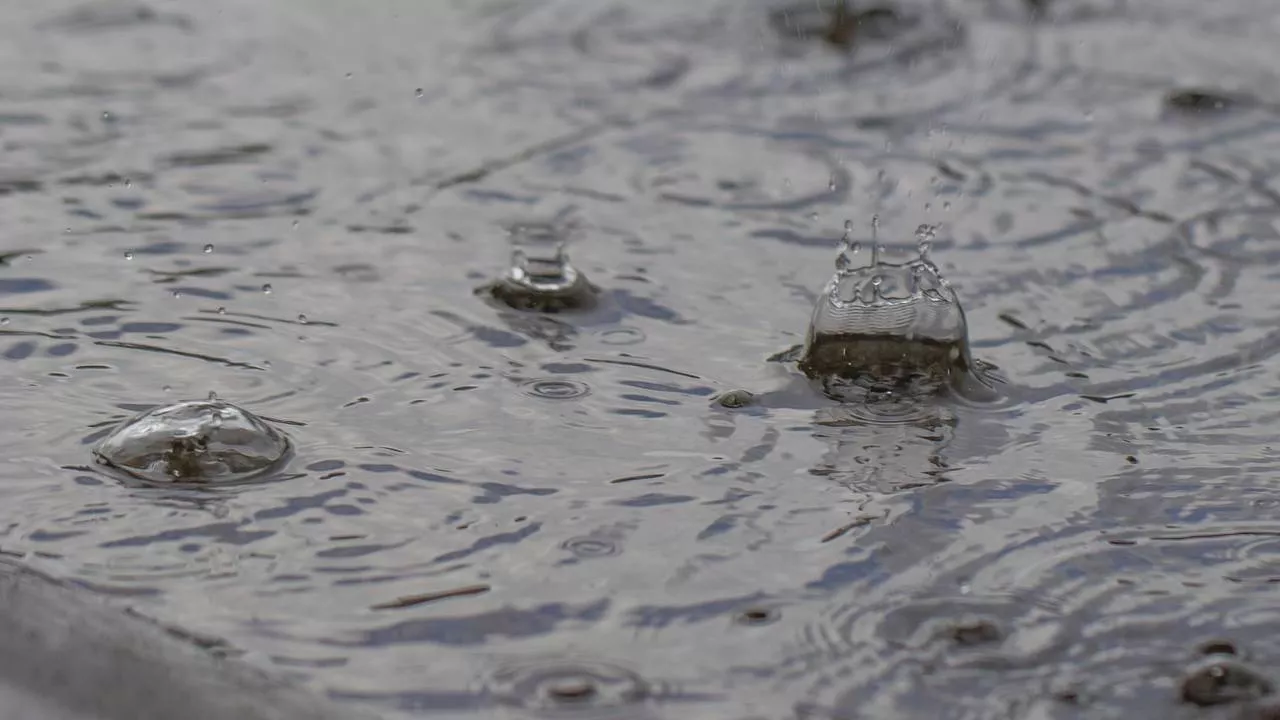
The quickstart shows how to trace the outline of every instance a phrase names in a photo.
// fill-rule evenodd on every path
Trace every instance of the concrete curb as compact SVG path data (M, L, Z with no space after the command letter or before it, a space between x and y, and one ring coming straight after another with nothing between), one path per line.
M98 597L6 560L0 560L0 718L43 720L372 720L375 716L332 703L233 660L222 659L170 635L163 628L117 609Z

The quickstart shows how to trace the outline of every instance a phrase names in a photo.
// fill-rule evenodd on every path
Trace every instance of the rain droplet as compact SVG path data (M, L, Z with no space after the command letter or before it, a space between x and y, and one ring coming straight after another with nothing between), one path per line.
M10 321L8 317L0 317L0 326L7 325L8 325Z
M422 88L416 88L415 93L416 97L420 98L423 97L424 93L424 89Z
M262 292L265 294L270 294L274 291L272 285L268 283L262 286Z
M184 482L199 483L238 482L269 473L282 465L291 456L291 443L286 436L250 412L217 399L211 392L208 400L181 402L152 409L133 417L115 429L92 451L98 462L141 480L156 483Z
M216 311L218 315L225 315L227 311L225 307L223 306L219 306Z
M168 385L164 385L162 388L162 392L167 393L168 393L172 391L172 387Z
M103 110L101 114L101 119L105 122L112 121L112 116L110 112Z
M829 178L828 189L831 192L835 192L837 188L837 181L835 176L832 176Z
M936 236L937 226L928 224L922 224L917 227L915 234L917 241L917 247L918 253L921 258L927 258L932 242Z
M127 260L131 260L135 257L134 256L133 252L127 250L124 254L124 258Z
M204 254L211 254L214 250L214 244L206 244L203 249Z
M304 314L299 314L297 318L298 322L304 325L308 324L308 317Z

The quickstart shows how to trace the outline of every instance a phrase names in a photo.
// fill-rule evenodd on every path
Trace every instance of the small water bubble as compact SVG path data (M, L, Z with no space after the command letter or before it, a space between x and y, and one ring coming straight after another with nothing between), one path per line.
M131 260L135 257L134 256L133 252L127 250L124 254L124 258L127 260Z
M298 322L304 325L308 324L308 317L304 314L299 314L297 318Z
M203 253L208 254L212 253L214 250L214 244L206 244L203 248Z
M261 289L264 294L270 294L274 291L272 285L268 283L263 285Z

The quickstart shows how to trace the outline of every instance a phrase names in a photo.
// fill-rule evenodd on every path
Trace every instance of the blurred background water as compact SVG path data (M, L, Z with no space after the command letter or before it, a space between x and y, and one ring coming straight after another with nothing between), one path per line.
M1210 716L1180 697L1208 640L1241 656L1244 695L1262 694L1279 671L1280 587L1277 457L1280 232L1279 5L1267 0L887 0L837 13L811 0L574 0L99 2L0 0L0 551L86 586L237 657L398 717L857 718L1157 718ZM939 404L928 423L815 423L829 403L768 357L800 341L846 220L866 236L874 214L890 247L912 248L919 223L940 224L933 253L965 305L974 355L1010 379L996 405ZM298 445L288 472L267 482L203 492L129 485L93 469L89 448L132 412L213 392L279 423ZM472 291L506 269L513 246L559 242L603 294L591 313L547 316L495 309ZM716 392L788 390L789 402L732 410L712 405Z

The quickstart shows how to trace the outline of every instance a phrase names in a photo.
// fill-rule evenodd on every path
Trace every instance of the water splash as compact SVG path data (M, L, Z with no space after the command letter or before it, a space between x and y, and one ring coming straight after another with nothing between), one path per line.
M555 244L555 253L550 257L534 257L519 247L513 251L511 265L505 274L496 281L480 289L506 305L519 310L548 313L589 309L595 305L598 289L571 263L564 242Z
M878 241L879 217L872 217L871 257L862 260L861 243L852 237L852 223L847 221L835 265L836 271L815 304L799 365L810 378L822 380L829 393L854 389L899 395L906 391L933 392L945 384L969 393L987 385L977 373L969 352L966 319L958 297L929 256L937 227L923 224L916 230L917 255L895 263L885 258L885 247Z
M104 439L93 451L96 460L101 464L137 479L156 484L219 484L236 483L263 476L281 466L291 454L291 444L287 436L250 412L219 399L211 392L207 400L182 402L148 410L126 421Z

